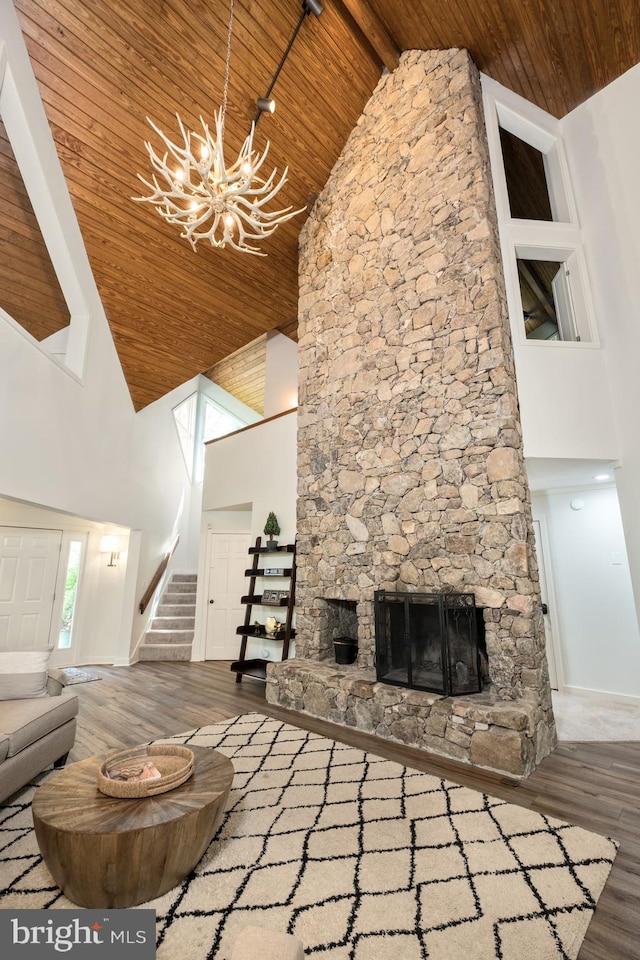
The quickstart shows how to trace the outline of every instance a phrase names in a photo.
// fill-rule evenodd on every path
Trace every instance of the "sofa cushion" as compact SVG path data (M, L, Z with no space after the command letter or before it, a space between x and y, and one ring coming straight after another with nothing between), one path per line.
M52 648L48 647L43 649L33 650L0 650L0 701L43 697L47 695L48 663Z
M0 734L9 739L8 756L14 756L21 751L67 721L75 717L78 711L78 699L76 694L70 692L54 697L47 697L17 701L13 700L0 702Z
M4 736L0 735L0 764L7 758L10 743L9 738Z

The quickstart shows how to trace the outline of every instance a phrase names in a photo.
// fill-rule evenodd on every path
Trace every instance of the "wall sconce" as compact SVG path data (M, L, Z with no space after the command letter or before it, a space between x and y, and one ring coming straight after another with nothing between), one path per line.
M122 538L117 536L110 535L106 535L101 538L100 549L101 553L110 553L110 559L107 566L112 567L116 567L116 562L119 558L122 547Z

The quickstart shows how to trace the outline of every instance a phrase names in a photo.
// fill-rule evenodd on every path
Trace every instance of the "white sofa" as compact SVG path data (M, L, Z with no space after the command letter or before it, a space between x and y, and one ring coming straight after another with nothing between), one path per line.
M75 739L78 708L78 699L76 694L66 688L56 679L49 677L47 683L47 695L23 699L12 699L0 700L0 804L50 765L63 765Z

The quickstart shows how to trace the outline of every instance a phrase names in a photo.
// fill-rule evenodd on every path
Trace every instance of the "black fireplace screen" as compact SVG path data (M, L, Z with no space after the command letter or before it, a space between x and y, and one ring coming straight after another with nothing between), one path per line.
M428 594L375 591L376 670L378 681L386 683L450 695L480 692L482 684L478 638L478 621L474 595L461 593Z

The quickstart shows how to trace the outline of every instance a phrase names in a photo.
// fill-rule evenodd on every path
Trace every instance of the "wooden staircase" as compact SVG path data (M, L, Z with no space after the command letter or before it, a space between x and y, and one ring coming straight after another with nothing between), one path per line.
M153 661L190 661L195 625L197 574L174 574L167 585L158 605L155 615L138 651L138 660Z

